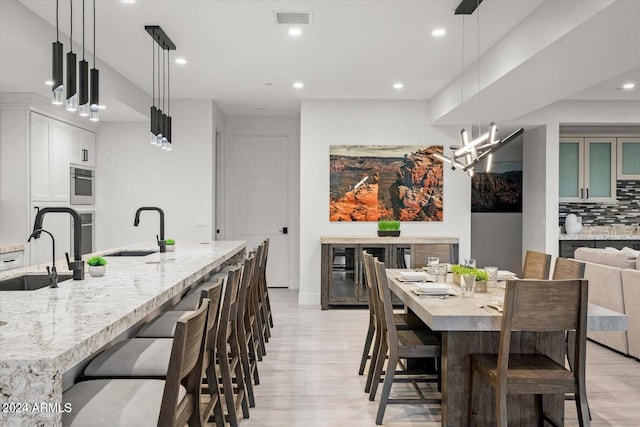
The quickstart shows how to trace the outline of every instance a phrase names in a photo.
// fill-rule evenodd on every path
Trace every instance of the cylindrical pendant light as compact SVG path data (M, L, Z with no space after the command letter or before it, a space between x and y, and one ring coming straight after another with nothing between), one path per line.
M59 30L58 23L59 5L58 0L56 0L56 42L52 43L52 103L56 105L62 105L64 101L63 70L63 44L59 42Z
M90 112L89 97L89 65L85 58L85 0L82 0L82 41L83 39L82 48L82 59L79 63L79 115L85 117L89 116Z
M167 87L166 91L167 105L167 111L165 119L164 128L164 133L162 141L162 149L168 150L169 140L169 134L170 112L170 105L169 80L170 77L169 72L170 68L169 67L169 50L167 50L167 59L165 63L167 70Z
M95 4L96 6L95 0L93 0L93 64L94 68L91 69L90 74L90 121L99 121L99 71L96 67L96 47L95 43L96 39L96 18L95 20L96 13Z
M67 54L67 62L66 91L66 110L73 112L77 111L78 105L77 82L77 77L76 75L77 71L76 64L77 60L76 55L73 51L73 0L70 0L70 50Z
M157 109L155 105L155 59L156 43L152 38L152 107L150 107L150 142L153 146L157 144L157 136L156 138L157 130L157 118L156 114Z
M164 129L164 116L162 108L164 108L164 95L163 97L164 83L162 86L162 91L160 86L161 82L160 75L160 52L158 52L157 60L158 62L158 88L159 106L156 115L157 125L156 146L162 146L162 141ZM164 78L164 59L163 62L163 71L162 75ZM159 44L159 49L162 48ZM163 54L164 56L164 49Z

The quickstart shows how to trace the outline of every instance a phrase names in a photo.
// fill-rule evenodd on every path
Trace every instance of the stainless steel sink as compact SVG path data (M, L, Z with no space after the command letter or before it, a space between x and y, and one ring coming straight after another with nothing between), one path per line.
M0 291L28 291L40 289L49 286L49 278L47 274L29 274L25 275L19 276L10 279L0 280ZM73 275L67 274L62 274L58 276L58 284L64 281L71 279Z
M155 250L124 250L116 252L110 254L106 254L103 256L108 257L137 257L146 256L158 252Z

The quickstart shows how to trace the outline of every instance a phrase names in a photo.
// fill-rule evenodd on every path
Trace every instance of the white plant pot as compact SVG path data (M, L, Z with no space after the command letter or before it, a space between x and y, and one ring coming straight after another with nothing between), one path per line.
M169 252L173 252L175 249L175 245L166 245L166 251Z
M99 277L104 275L106 271L106 266L102 265L104 266L89 266L89 274L93 277Z

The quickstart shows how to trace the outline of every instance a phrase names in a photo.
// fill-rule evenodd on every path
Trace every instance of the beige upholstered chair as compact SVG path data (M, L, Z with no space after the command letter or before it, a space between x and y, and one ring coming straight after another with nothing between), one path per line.
M470 425L487 424L473 412L474 396L477 386L476 382L482 379L491 386L495 394L496 407L495 412L497 427L507 427L507 394L535 394L538 411L538 419L550 421L544 412L542 394L575 393L580 426L589 426L589 420L585 384L585 363L588 287L587 280L572 280L545 281L537 280L507 280L498 354L481 354L471 355L471 391L468 410ZM536 353L518 354L510 353L512 330L539 332L576 331L576 336L573 371L545 355Z
M197 311L186 314L178 321L172 343L166 379L95 379L77 383L63 393L63 404L70 404L73 410L62 414L62 425L69 427L79 426L108 427L130 427L161 426L182 427L186 424L193 427L202 425L200 410L200 388L203 353L203 343L205 334L209 302L206 298Z

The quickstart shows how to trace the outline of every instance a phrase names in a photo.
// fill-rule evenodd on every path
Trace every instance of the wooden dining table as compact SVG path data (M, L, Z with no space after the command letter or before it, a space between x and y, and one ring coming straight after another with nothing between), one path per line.
M407 308L412 311L431 329L442 333L441 373L442 377L442 426L458 427L468 425L467 409L470 392L470 369L469 354L484 353L497 353L503 313L489 306L494 302L501 302L504 297L504 287L489 288L485 294L476 292L473 298L461 297L460 286L448 280L452 295L445 298L417 295L412 291L418 288L416 283L401 281L400 272L408 270L387 269L389 288L401 299ZM513 332L511 348L513 352L541 352L564 365L566 349L564 332L539 333L525 332ZM538 426L533 396L508 396L508 426ZM627 330L627 316L589 303L588 314L588 330ZM562 424L564 420L564 395L544 396L544 411ZM491 412L495 405L490 388L485 385L479 392L474 408Z

